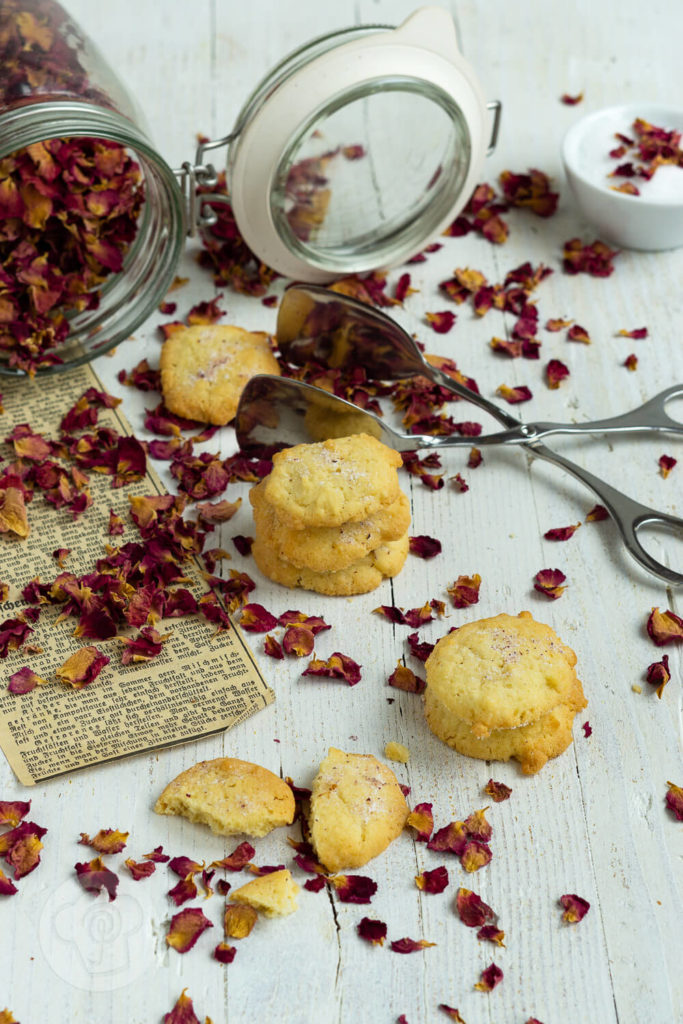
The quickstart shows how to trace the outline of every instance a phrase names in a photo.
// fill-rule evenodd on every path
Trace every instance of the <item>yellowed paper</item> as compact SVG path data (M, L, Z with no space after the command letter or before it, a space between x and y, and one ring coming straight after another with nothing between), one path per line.
M157 658L124 666L121 662L122 641L117 637L104 641L73 637L77 620L71 617L55 624L60 606L44 608L24 647L0 659L0 745L19 781L28 785L83 767L192 740L228 728L274 700L274 693L265 683L238 628L219 633L201 616L176 617L157 624L158 631L171 634ZM151 466L144 481L112 490L110 475L89 472L92 506L74 521L68 509L54 509L37 489L28 509L30 535L23 541L8 533L0 534L0 581L10 584L9 598L0 607L0 625L28 607L21 598L21 589L35 577L50 583L61 570L52 552L59 548L71 549L63 569L79 576L94 571L97 559L105 555L105 546L141 540L130 520L128 495L163 494L166 490ZM33 431L57 440L61 418L88 387L103 388L90 366L34 382L2 381L4 414L0 414L0 438L5 438L18 423L29 423ZM92 643L111 660L92 684L77 691L55 680L55 670L76 650ZM21 696L7 692L9 676L25 665L49 682ZM132 429L118 410L100 409L97 426L109 426L126 436ZM121 536L108 535L110 508L123 519L127 531ZM14 457L12 445L0 444L0 473ZM201 580L192 590L197 597L206 588ZM199 566L192 564L187 573L198 577ZM26 645L43 648L36 653L27 652Z

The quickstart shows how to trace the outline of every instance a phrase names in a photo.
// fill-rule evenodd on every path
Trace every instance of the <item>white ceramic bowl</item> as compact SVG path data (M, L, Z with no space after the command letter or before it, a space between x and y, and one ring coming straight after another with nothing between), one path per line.
M644 103L605 108L582 118L566 134L562 148L562 158L572 193L581 212L597 231L601 239L623 248L651 251L671 249L683 246L683 168L669 165L660 166L649 182L642 179L609 178L607 174L622 162L639 163L629 152L619 160L609 157L610 150L619 145L614 133L619 132L633 139L632 123L639 117L661 128L683 130L683 109L650 103ZM640 190L639 196L614 191L611 186L630 179Z

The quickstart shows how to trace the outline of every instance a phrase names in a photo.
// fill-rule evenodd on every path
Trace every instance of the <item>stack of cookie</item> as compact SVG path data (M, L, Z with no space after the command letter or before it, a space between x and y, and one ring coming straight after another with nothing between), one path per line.
M439 641L426 662L427 681L424 706L427 723L434 734L456 750L468 756L490 760L519 760L523 773L534 774L550 759L562 753L572 742L572 726L575 714L586 706L582 685L575 672L576 656L547 625L535 621L525 610L515 617L505 614L465 624Z
M397 470L401 463L401 456L365 433L311 444L301 444L275 454L272 472L249 493L254 513L255 539L251 551L260 570L270 579L290 587L300 587L328 595L353 595L376 589L383 579L398 574L408 553L409 502L399 487Z

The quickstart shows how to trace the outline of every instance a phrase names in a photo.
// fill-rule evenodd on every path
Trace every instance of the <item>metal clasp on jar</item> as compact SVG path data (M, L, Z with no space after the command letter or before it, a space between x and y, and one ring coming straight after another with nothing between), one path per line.
M218 183L218 173L212 163L205 162L204 154L208 151L228 146L239 133L237 129L223 138L199 143L195 153L194 162L186 161L174 173L178 178L183 197L187 220L187 237L195 237L198 230L216 224L217 214L213 208L214 204L230 204L229 197L224 193L212 193L210 199L199 192L200 188L213 189Z

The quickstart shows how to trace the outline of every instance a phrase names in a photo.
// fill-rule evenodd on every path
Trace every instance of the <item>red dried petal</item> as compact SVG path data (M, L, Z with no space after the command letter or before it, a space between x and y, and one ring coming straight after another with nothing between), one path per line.
M236 955L237 949L235 946L231 946L225 942L221 942L215 947L212 955L214 959L221 963L226 964L232 963Z
M563 380L567 378L570 374L568 367L558 359L551 359L546 366L546 378L549 389L557 389Z
M617 336L627 337L636 340L640 340L648 337L648 331L647 327L640 328L629 330L621 329L617 332Z
M439 852L448 852L460 857L467 845L467 833L463 822L459 821L455 821L448 824L437 831L428 842L427 848Z
M488 921L494 920L496 916L492 908L482 901L480 897L472 891L464 888L459 888L456 897L456 908L461 921L467 926L473 928L480 928Z
M481 583L481 579L480 575L475 573L471 576L460 575L457 579L447 590L452 600L454 607L459 608L468 607L479 602L479 591Z
M568 923L577 923L581 921L590 908L589 902L575 894L566 894L561 896L559 901L564 908L564 912L562 916L562 920Z
M542 172L536 169L530 169L527 174L519 174L508 171L504 171L500 174L499 179L506 201L511 205L529 209L538 216L545 218L552 216L556 212L559 194L550 190L550 178Z
M665 800L667 808L673 813L677 820L683 821L683 788L667 780L668 789Z
M192 1000L184 994L188 990L184 988L173 1009L168 1013L164 1015L163 1024L202 1024L195 1015Z
M113 829L98 830L96 835L91 839L86 833L80 833L79 845L88 845L99 853L106 854L113 854L121 852L126 846L129 833Z
M424 802L416 805L410 813L406 821L406 826L412 827L416 830L415 841L420 842L428 842L432 834L434 825L432 803Z
M33 690L37 685L46 684L48 681L39 676L28 667L24 666L11 675L7 687L8 691L16 695L23 695Z
M41 840L48 830L32 822L21 821L16 827L0 835L0 853L14 870L14 879L18 880L33 871L38 865L40 861L40 851L43 847Z
M164 854L162 846L157 846L152 852L143 855L145 859L148 859L156 863L165 863L169 861L169 856Z
M212 922L207 919L200 908L186 908L171 918L168 932L166 936L166 942L168 946L175 949L178 953L183 954L190 950L204 931L209 928L213 927Z
M566 580L566 576L558 569L542 569L534 576L534 589L551 600L558 599L567 587L560 585Z
M573 321L564 319L556 318L558 319L548 319L545 324L545 329L550 332L558 332L566 327L569 327Z
M586 522L597 522L605 520L609 518L609 512L602 504L596 504L589 512L586 517Z
M271 635L269 634L265 637L264 644L264 653L275 659L280 660L284 660L284 652L281 645L278 640Z
M461 493L465 493L469 490L469 486L459 472L450 478L450 480L453 485L454 489Z
M663 454L658 461L661 476L664 478L668 477L668 476L677 463L677 460L671 456Z
M544 533L544 539L552 541L565 541L571 538L579 527L581 526L581 522L575 524L570 526L559 528L554 528L550 529Z
M420 641L417 633L412 633L406 638L409 646L410 654L419 660L424 663L431 653L435 645L425 641Z
M242 499L238 498L236 502L230 502L225 499L215 503L206 502L197 504L196 507L198 518L202 521L210 524L227 522L235 515L241 504Z
M613 260L618 253L599 240L595 241L589 245L583 245L579 238L574 238L564 243L563 252L563 268L566 273L573 274L584 272L594 276L605 277L610 276L614 269Z
M478 840L469 840L465 845L460 857L463 868L470 873L478 870L490 863L492 857L492 853L486 842L482 842Z
M430 559L441 553L442 549L442 545L439 540L426 535L409 536L409 549L412 554L424 559Z
M308 890L308 891L317 892L321 891L325 886L325 878L321 875L316 876L316 877L308 879L304 882L304 888Z
M466 1024L466 1023L460 1014L458 1009L447 1005L447 1004L442 1003L438 1004L438 1008L457 1024Z
M422 950L436 945L437 944L423 940L414 940L408 937L405 937L399 940L392 941L390 947L392 951L402 954L407 954Z
M366 941L374 945L383 945L387 935L387 925L380 920L363 917L357 926L357 932L360 937Z
M31 801L26 802L18 801L0 801L0 825L8 825L14 829L25 817L30 809Z
M664 655L661 661L652 663L648 667L646 673L646 681L652 685L657 687L657 695L661 699L664 688L671 679L671 675L669 669L669 662L668 655Z
M425 313L425 318L435 332L441 334L448 333L452 328L456 319L456 315L451 311L440 311L442 312L431 313L429 312Z
M585 328L575 323L567 332L567 340L575 342L580 342L586 344L591 344L591 339Z
M661 646L671 643L683 642L683 619L678 616L670 610L661 613L658 607L653 607L647 622L647 631L650 637L657 646Z
M221 868L232 871L240 871L251 861L255 853L255 849L250 843L245 841L237 846L233 853L219 861L215 861L211 863L210 867L215 868Z
M415 881L418 889L431 894L438 894L444 891L449 883L448 869L444 866L440 866L431 870L426 870L415 877Z
M105 887L109 897L109 901L113 901L116 897L116 891L119 880L118 876L104 865L100 856L88 862L76 863L75 868L79 882L83 888L96 895Z
M267 632L275 628L278 624L278 619L265 609L262 605L255 603L245 604L242 609L240 620L240 627L244 630L251 632Z
M239 553L244 557L250 556L254 539L252 536L236 535L232 537L232 542Z
M502 782L495 782L491 777L483 790L495 802L501 802L506 800L511 796L512 789Z
M498 967L494 962L489 967L482 971L479 982L474 985L475 989L488 992L492 991L503 979L504 975L502 969Z
M489 941L494 943L498 946L504 948L505 946L504 941L505 933L495 925L485 925L478 930L476 938L480 941Z
M314 646L314 635L312 631L302 626L291 626L287 628L283 637L282 646L286 654L293 654L298 657L309 656L313 650Z
M128 868L134 880L137 881L151 876L156 871L156 864L150 860L139 862L134 861L131 857L125 860L125 864Z
M638 359L635 354L631 353L626 358L623 364L629 371L634 372L637 368L638 363Z
M509 404L518 404L530 400L533 396L531 390L526 386L511 387L506 385L501 385L496 389L498 394L502 396Z
M331 629L330 625L326 623L322 617L314 616L308 616L303 612L296 610L288 610L278 617L278 625L285 627L292 625L300 625L310 630L315 636L319 633Z
M368 904L377 890L377 884L370 877L354 875L336 875L330 877L329 881L335 888L341 902L359 904Z
M80 689L90 684L97 678L104 667L109 664L110 659L93 646L87 646L80 649L68 658L60 667L56 669L55 674L60 681L70 684L74 689Z
M204 863L199 863L185 856L178 856L171 859L168 863L169 869L181 878L185 878L201 871L204 867Z
M10 896L15 894L19 891L17 888L8 876L0 869L0 896ZM0 1014L0 1024L2 1024L2 1014ZM10 1021L14 1019L11 1016Z
M582 724L583 729L585 738L589 738L592 734L592 729L589 722L587 721Z
M566 105L575 105L581 102L584 97L584 93L580 91L580 93L573 95L565 93L561 95L561 102Z
M418 694L423 693L426 687L426 681L417 675L409 668L398 661L396 668L388 678L388 684L393 687L404 691Z
M320 676L343 679L350 686L356 685L361 680L361 666L349 657L339 652L335 652L325 661L313 658L301 676Z
M154 628L146 626L142 628L136 638L121 638L124 648L121 658L122 664L127 665L131 663L146 662L159 655L163 648L163 644L171 634L167 633L162 635Z
M173 901L176 906L180 906L184 903L195 898L198 892L196 884L189 874L187 878L183 878L167 892L168 897Z

